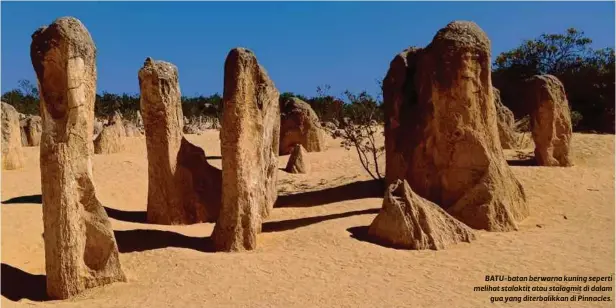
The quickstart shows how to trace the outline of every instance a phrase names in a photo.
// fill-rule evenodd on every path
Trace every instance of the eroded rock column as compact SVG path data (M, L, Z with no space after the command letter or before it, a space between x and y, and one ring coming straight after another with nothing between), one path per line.
M216 249L224 251L250 250L256 248L256 236L261 230L262 219L269 214L277 197L276 182L277 178L280 122L279 93L263 68L259 64L254 54L249 49L237 48L230 51L225 62L223 106L223 118L221 132L222 176L223 188L221 212L212 236Z
M307 159L307 154L305 150L301 144L296 144L293 149L290 156L285 169L288 173L295 173L304 174L310 172L310 165Z
M493 91L494 103L496 108L497 114L497 123L500 142L503 149L512 149L516 148L516 133L514 127L515 121L514 116L512 111L503 104L500 95L500 91L493 87Z
M529 212L523 188L507 164L498 137L497 118L491 81L490 41L485 34L474 22L457 21L449 24L438 32L430 45L423 49L409 48L394 58L384 82L386 157L386 179L389 184L398 179L406 179L413 190L419 195L439 205L464 223L474 228L495 231L517 230L517 222L528 216Z
M538 165L545 166L558 166L567 167L573 165L569 156L572 133L572 127L570 111L564 87L562 83L554 76L550 75L537 75L528 80L528 95L531 118L530 124L532 133L533 140L535 144L535 159Z
M125 149L125 145L126 133L121 114L117 110L109 117L107 125L103 125L102 130L94 140L94 150L96 154L109 154L121 152Z
M319 152L325 149L324 131L321 127L320 121L317 115L309 104L297 98L293 97L283 102L281 106L280 144L279 151L280 155L290 154L293 150L296 144L301 144L307 152Z
M2 134L2 169L7 170L20 169L23 165L22 137L20 125L19 114L14 107L2 101L1 104L2 120L1 118Z
M92 178L92 138L96 84L96 50L90 34L80 21L71 17L63 17L46 27L41 28L32 35L31 60L38 79L43 127L40 150L42 192L47 293L53 298L65 299L92 287L126 280L118 259L118 249L110 222L103 207L97 198Z
M177 67L170 63L147 58L138 75L141 93L140 108L145 129L148 164L148 191L147 220L152 223L163 224L186 224L217 221L220 205L222 176L220 170L208 164L203 150L184 139L182 132L183 118Z
M20 124L22 132L22 145L27 146L40 146L40 141L42 129L42 120L40 116L28 115L26 118L20 121Z

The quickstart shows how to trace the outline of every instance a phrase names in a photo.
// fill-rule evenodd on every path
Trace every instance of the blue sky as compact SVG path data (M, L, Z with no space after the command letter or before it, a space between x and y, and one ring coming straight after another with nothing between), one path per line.
M331 94L340 95L345 89L378 93L376 79L383 77L393 56L408 46L426 46L439 28L454 20L472 20L479 24L492 40L493 56L517 46L524 39L533 38L545 32L563 32L568 26L580 29L593 39L593 46L598 48L614 46L614 2L302 2L24 2L1 2L1 92L15 88L19 79L36 80L28 54L32 31L62 16L75 16L84 23L92 35L98 50L98 91L139 93L137 73L146 57L169 61L178 66L181 91L185 95L222 93L224 61L229 49L240 46L252 49L280 91L290 91L313 96L318 85L331 84Z

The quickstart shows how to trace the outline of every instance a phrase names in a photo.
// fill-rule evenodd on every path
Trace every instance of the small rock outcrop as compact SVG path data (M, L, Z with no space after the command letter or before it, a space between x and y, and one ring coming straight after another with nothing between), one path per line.
M307 154L302 145L300 144L296 144L292 151L285 169L289 173L297 173L304 174L310 172L310 166L307 160Z
M377 240L389 246L418 250L430 249L435 250L444 249L453 244L461 242L469 242L475 239L475 235L470 228L454 218L437 205L416 195L405 180L397 180L387 188L383 202L382 208L368 229L368 235Z
M148 188L147 219L149 223L166 224L187 224L216 221L220 209L222 172L209 164L202 149L193 145L184 138L182 132L183 120L177 67L170 63L147 58L138 74L141 94L140 101L140 108L145 129L148 164Z
M140 111L137 111L135 122L136 127L141 130L144 130L144 125L142 116Z
M277 198L276 180L277 182L280 119L279 102L279 93L265 70L258 62L253 52L243 48L235 48L230 51L225 61L222 128L220 132L221 145L223 194L220 215L213 232L212 239L217 250L226 251L252 250L256 248L256 236L261 231L262 219L268 216Z
M517 230L517 223L530 215L524 190L506 162L498 137L497 115L491 81L491 43L487 36L474 22L458 21L449 24L438 32L429 46L423 49L410 47L394 58L383 84L385 119L386 175L387 183L393 183L399 179L406 179L411 187L418 195L439 205L455 217L472 228L493 231L506 231Z
M64 299L77 295L86 289L119 281L126 281L119 259L117 246L112 227L104 208L97 197L92 174L92 138L96 84L96 50L90 34L79 20L71 17L58 18L49 26L38 29L32 36L31 59L39 84L43 130L40 147L40 160L45 253L46 285L48 295L53 298Z
M125 148L125 142L126 133L121 114L117 112L110 116L106 125L104 125L94 142L94 152L97 154L109 154L122 152Z
M328 131L332 132L337 130L339 129L338 124L339 126L338 121L328 121L324 123L322 123L322 127Z
M499 90L493 87L494 104L495 104L497 115L497 121L499 137L501 145L503 149L516 149L516 134L514 126L515 124L515 120L513 112L506 107L502 102Z
M18 169L24 166L22 146L22 136L20 126L19 114L14 107L4 102L1 102L2 122L1 121L2 129L2 160L2 170L9 170Z
M39 116L31 115L27 115L24 119L20 121L21 134L22 138L22 145L27 146L39 146L41 137L42 129L42 118Z
M197 125L191 124L185 124L183 128L183 133L186 134L192 134L201 135L203 132L203 130L199 127ZM186 122L186 119L185 120Z
M535 147L535 159L538 165L543 166L558 166L567 167L573 165L569 154L572 135L572 129L571 116L567 98L563 84L554 76L550 75L538 75L531 78L528 82L527 88L531 118L530 122L530 126Z
M199 135L206 131L210 129L216 129L220 128L219 123L217 118L213 116L208 116L200 115L198 116L193 116L190 118L184 117L184 130L183 128L185 134L195 134ZM205 111L211 114L215 112L216 108L214 107L208 107L210 109Z
M309 152L319 152L325 150L324 132L322 128L318 117L309 104L303 101L298 98L292 97L283 102L281 106L281 112L280 143L279 154L282 155L290 154L296 144L300 144Z
M27 147L29 146L28 139L25 128L26 123L25 122L25 117L19 121L20 128L21 142L22 147ZM21 115L20 113L20 117L21 119Z
M140 112L138 111L137 111L134 116L131 116L124 118L124 125L126 137L139 137L143 136L145 132L144 128L143 119Z
M104 125L104 122L97 118L94 119L93 130L93 139L92 141L96 140L96 139L103 129Z
M142 131L141 130L138 126L133 123L129 121L125 121L124 124L125 133L126 137L139 137L143 135Z

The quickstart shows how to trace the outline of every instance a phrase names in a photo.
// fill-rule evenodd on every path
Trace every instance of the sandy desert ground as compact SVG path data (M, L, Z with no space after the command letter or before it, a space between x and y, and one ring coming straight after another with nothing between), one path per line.
M146 224L147 164L144 138L131 138L129 148L123 153L94 156L94 175L99 197L109 212L121 253L121 262L130 281L89 290L72 300L48 302L45 298L44 256L38 148L26 148L28 166L22 170L2 172L2 257L2 307L48 306L53 307L472 307L495 306L548 307L614 307L614 302L490 304L492 293L473 292L473 286L485 286L484 275L588 275L605 276L614 274L614 135L575 134L572 147L575 166L570 168L528 166L524 160L515 159L515 151L506 150L514 172L525 187L533 215L521 224L521 231L508 233L477 232L479 238L471 244L463 243L442 251L412 251L391 249L362 240L363 233L381 207L381 195L360 166L355 153L341 148L336 140L328 140L328 151L308 154L313 172L307 175L294 175L279 171L278 186L280 195L277 207L264 224L257 251L242 253L213 253L207 249L207 239L213 228L213 224L169 226ZM217 131L209 131L201 135L189 135L189 140L205 149L213 165L220 167L220 149ZM283 169L289 156L279 158L279 167ZM529 292L508 293L509 296L525 295ZM598 294L614 297L614 292Z

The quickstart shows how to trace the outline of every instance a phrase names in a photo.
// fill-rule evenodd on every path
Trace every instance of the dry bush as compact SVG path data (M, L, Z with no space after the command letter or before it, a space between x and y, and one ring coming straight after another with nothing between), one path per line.
M341 144L347 150L355 149L363 168L373 179L383 181L383 175L378 162L385 151L384 145L378 143L376 139L378 133L383 133L381 129L384 126L378 122L382 119L382 114L381 105L375 100L364 92L355 95L346 90L345 94L350 102L345 109L348 116L343 119L338 127L326 124L325 128L334 139L338 138L342 139Z
M380 125L374 120L368 123L362 123L356 124L349 120L342 128L331 130L328 128L332 137L342 139L341 144L345 149L350 150L351 148L355 148L363 168L374 180L383 180L382 170L379 167L378 159L384 154L384 146L377 144L376 137L379 132Z

